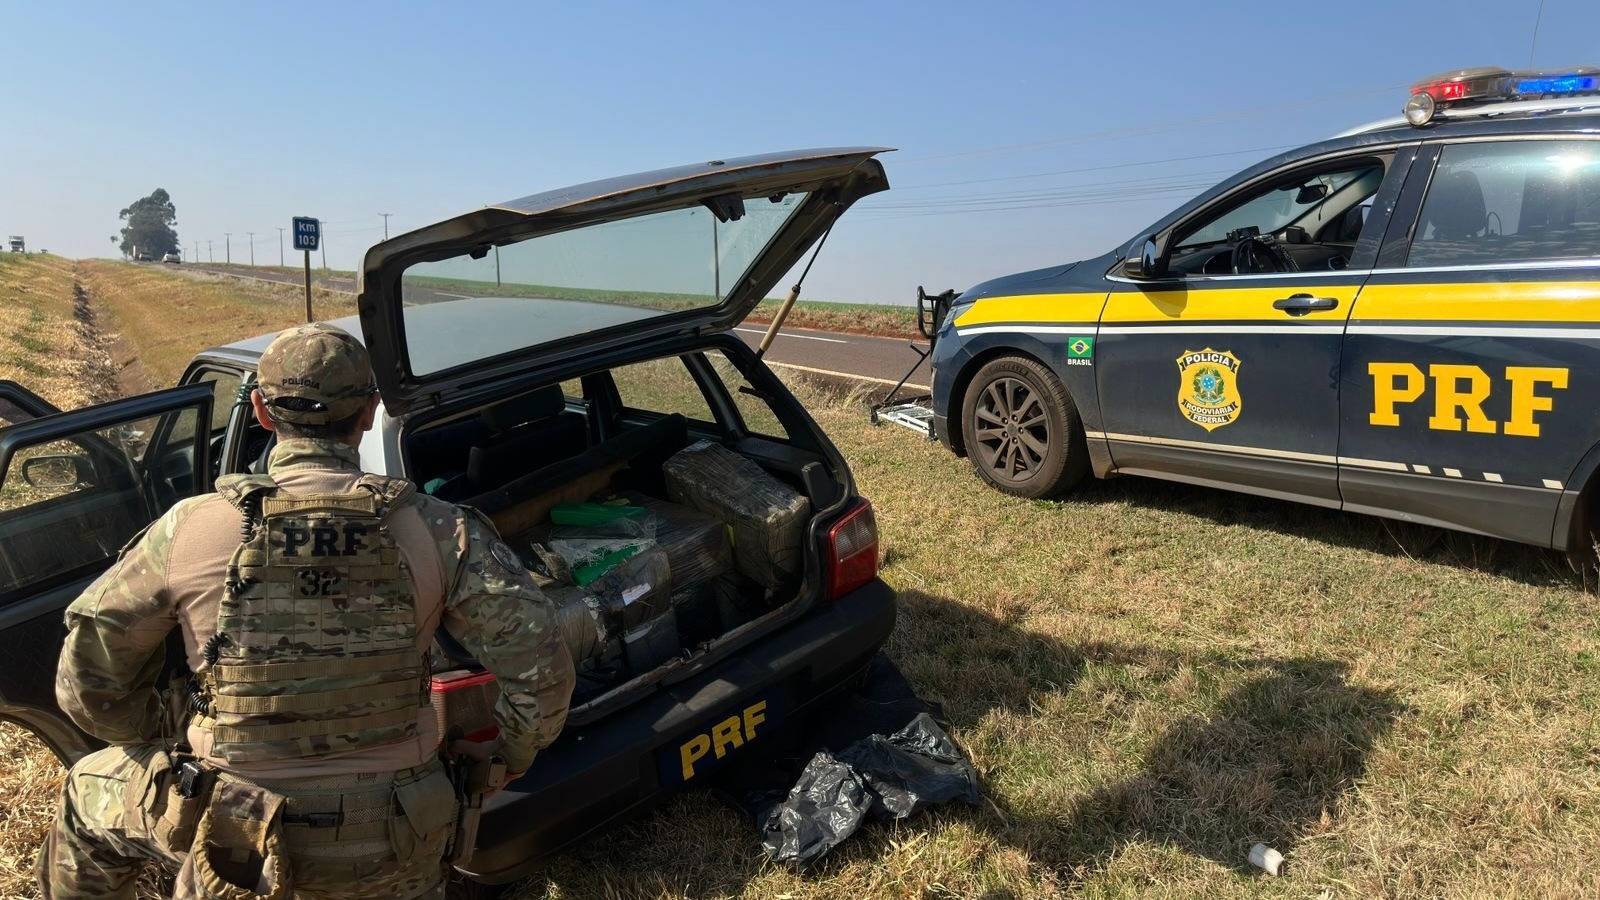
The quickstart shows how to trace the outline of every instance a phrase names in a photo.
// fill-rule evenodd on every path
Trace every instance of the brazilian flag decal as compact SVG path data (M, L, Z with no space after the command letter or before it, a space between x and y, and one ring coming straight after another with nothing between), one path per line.
M1087 359L1092 358L1095 338L1091 336L1073 336L1068 339L1067 350L1068 358L1075 359Z

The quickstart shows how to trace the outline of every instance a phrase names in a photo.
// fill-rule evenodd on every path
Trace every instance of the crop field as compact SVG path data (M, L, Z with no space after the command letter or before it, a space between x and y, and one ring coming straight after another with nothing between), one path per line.
M711 302L707 295L637 291L611 291L543 285L506 283L489 286L487 282L426 276L407 276L405 284L441 292L462 292L474 296L534 297L620 304L672 311L703 307ZM884 304L803 299L795 303L785 325L831 331L898 337L914 335L916 326L913 308ZM288 277L299 283L304 270L292 267L200 263L194 267L252 277ZM354 272L313 270L313 282L349 291L353 286ZM746 321L753 323L769 323L781 304L778 299L762 299Z
M1583 896L1600 893L1592 858L1600 834L1600 601L1560 558L1531 548L1140 478L1091 483L1063 502L1019 501L984 488L963 462L899 429L870 427L858 398L798 381L794 387L838 445L878 512L885 579L901 593L900 617L887 651L923 697L936 701L984 779L984 804L946 809L893 826L869 825L811 872L797 874L764 861L757 833L737 814L705 794L686 794L641 821L615 828L517 886L517 898L1226 896L1231 897ZM0 315L9 315L0 336L0 376L48 384L58 402L77 405L98 395L68 356L86 345L73 326L73 283L82 285L124 385L132 369L150 386L171 384L194 349L296 321L297 293L117 264L33 258L0 264ZM0 896L30 896L29 870L61 773L31 738L0 725ZM1249 869L1246 853L1258 841L1279 849L1289 861L1280 879Z

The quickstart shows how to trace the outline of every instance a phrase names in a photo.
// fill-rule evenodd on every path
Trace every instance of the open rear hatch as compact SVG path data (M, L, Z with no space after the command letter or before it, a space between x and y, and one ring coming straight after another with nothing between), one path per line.
M849 493L847 472L820 434L768 443L769 456L740 449L751 435L664 413L674 408L621 404L613 386L594 394L591 384L613 384L605 360L659 353L671 358L740 322L855 201L889 186L873 147L798 151L706 163L581 185L463 214L376 245L367 253L358 290L361 327L389 413L410 413L402 437L409 475L437 497L474 506L492 517L505 540L542 583L580 670L572 721L581 722L633 702L657 684L678 681L798 617L829 587L817 557L818 522L835 520ZM492 682L458 674L437 684L444 721L474 731L458 700L482 713ZM564 392L559 380L582 375L583 397ZM443 645L441 666L467 661ZM702 358L695 381L717 377ZM767 393L794 402L774 380Z
M731 328L759 303L803 254L855 200L889 187L882 166L873 157L885 148L832 148L785 152L702 163L588 183L471 211L377 244L365 256L358 287L361 326L386 407L394 416L466 391L491 390L497 382L629 343L676 334Z

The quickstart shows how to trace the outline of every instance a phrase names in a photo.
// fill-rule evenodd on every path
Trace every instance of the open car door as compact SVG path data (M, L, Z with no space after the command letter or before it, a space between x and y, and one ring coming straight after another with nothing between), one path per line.
M13 381L0 379L0 428L57 413L59 409L23 386Z
M127 542L179 500L210 489L209 427L213 394L211 384L195 384L62 413L13 382L0 382L0 410L19 410L18 418L6 417L0 431L0 719L16 722L36 733L64 762L71 762L95 745L61 713L54 700L54 680L64 633L63 610L97 576L110 565Z

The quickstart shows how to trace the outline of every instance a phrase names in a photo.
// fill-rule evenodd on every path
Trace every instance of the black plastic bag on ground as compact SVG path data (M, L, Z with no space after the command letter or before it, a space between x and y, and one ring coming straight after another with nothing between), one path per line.
M771 808L762 824L763 844L773 859L800 867L806 866L842 842L855 832L875 802L865 783L851 768L823 751L816 754L804 769L787 799Z
M836 756L821 750L809 761L787 798L762 815L763 844L773 860L804 868L855 833L868 813L885 818L902 819L928 807L959 800L975 806L979 798L976 772L945 732L925 713L919 713L907 726L887 737L877 733L852 743Z
M873 809L875 815L896 819L903 819L925 808L959 800L973 806L979 801L976 773L948 735L925 712L892 736L873 735L850 746L839 755L839 760L852 767L864 777L876 797Z

